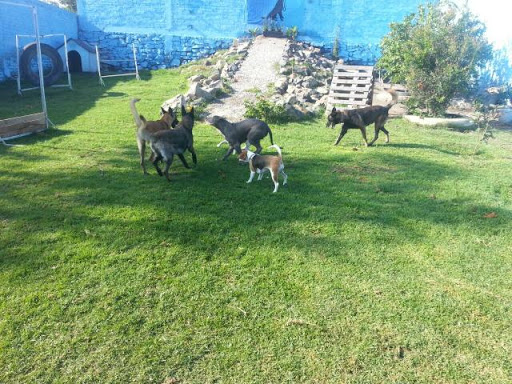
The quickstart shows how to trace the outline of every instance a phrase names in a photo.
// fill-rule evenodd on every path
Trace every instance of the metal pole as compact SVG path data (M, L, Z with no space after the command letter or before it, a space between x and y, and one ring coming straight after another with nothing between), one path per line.
M17 82L18 94L21 95L22 95L21 88L21 77L20 60L19 41L19 37L20 36L16 35L16 50L17 56L16 54L17 60L17 65L18 71Z
M97 45L95 46L96 52L97 70L98 70L99 80L100 85L105 86L105 85L102 78L100 66L99 50Z
M46 101L44 85L44 79L42 59L40 41L40 35L38 21L37 9L34 5L32 8L34 26L36 38L37 54L38 65L39 75L39 79L41 94L41 101L43 112L45 115L45 121L46 127L48 130L48 117Z
M65 54L66 65L68 80L68 84L70 89L72 90L72 86L70 73L69 64L68 52L67 43L67 38L65 34L63 36L64 40Z
M136 78L138 80L140 80L140 78L138 70L138 65L136 56L136 52L134 44L132 44L132 47L134 59L135 68Z

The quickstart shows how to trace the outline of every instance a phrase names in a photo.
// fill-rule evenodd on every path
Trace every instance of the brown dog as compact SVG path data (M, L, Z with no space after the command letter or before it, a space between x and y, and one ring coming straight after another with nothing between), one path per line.
M177 121L176 116L170 107L166 112L162 107L161 110L162 115L159 121L147 121L143 116L138 114L135 104L141 99L131 99L130 106L133 117L137 127L137 142L140 158L140 164L144 174L148 173L145 166L145 158L144 160L146 143L150 141L150 136L155 133L161 130L167 130L176 125ZM153 161L153 153L152 153L149 161Z
M328 116L328 120L326 126L334 128L336 124L343 124L341 131L334 145L337 145L349 129L355 128L360 129L366 146L371 146L378 139L379 131L383 131L386 135L386 143L389 142L389 133L384 127L387 120L390 108L395 105L398 99L398 95L393 89L389 91L392 97L392 101L386 106L372 106L356 109L339 111L334 107ZM375 132L373 140L369 143L368 143L366 135L366 126L375 123Z
M278 175L282 174L284 178L283 185L287 185L287 176L284 170L284 166L282 158L281 148L276 145L272 145L268 148L274 148L278 151L278 156L260 155L247 149L243 150L239 156L239 162L249 162L250 176L247 183L251 183L256 173L258 173L258 180L261 180L264 172L269 171L271 175L274 185L273 193L277 192L279 186Z

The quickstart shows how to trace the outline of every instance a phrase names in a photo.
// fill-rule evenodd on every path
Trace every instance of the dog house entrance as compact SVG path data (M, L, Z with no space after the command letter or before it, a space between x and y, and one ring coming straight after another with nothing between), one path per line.
M82 66L82 60L81 56L77 51L73 50L68 52L69 70L73 73L80 73L83 71Z

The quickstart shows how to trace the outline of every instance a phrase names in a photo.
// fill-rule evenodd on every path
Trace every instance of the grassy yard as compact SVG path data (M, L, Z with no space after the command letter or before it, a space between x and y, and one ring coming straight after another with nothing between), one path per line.
M234 156L225 162L218 161L227 148L216 148L221 136L211 127L198 121L194 129L198 166L188 171L177 159L172 166L170 184L149 166L151 175L144 177L139 166L129 99L139 96L138 110L149 119L157 119L160 102L186 90L186 75L176 70L145 73L142 81L107 79L105 88L99 86L95 76L74 76L74 92L63 88L47 90L49 115L57 129L12 142L25 146L0 147L0 383L493 383L512 383L512 131L500 130L488 144L479 144L477 133L421 128L397 119L388 123L392 143L385 145L383 137L372 149L361 146L360 132L350 131L337 148L332 145L339 131L326 128L324 120L273 126L274 139L283 149L289 185L273 195L269 178L247 185L248 167L239 165ZM13 83L0 85L0 119L37 110L40 96L34 90L20 99Z

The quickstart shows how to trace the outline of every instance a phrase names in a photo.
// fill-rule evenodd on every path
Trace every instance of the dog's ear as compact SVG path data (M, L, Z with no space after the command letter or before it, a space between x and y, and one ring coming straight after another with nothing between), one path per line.
M336 113L336 111L337 111L335 107L333 107L332 112L332 113Z
M186 114L186 110L184 104L181 104L181 110L182 116Z
M163 107L161 107L161 113L162 115L167 113L169 112L165 111Z

